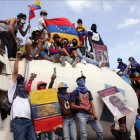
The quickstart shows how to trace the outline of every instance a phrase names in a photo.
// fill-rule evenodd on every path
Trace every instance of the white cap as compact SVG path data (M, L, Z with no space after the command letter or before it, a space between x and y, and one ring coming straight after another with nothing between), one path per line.
M116 69L115 72L117 73L122 70L120 69Z
M33 33L35 31L40 31L38 27L34 27L33 29L32 27L31 33Z

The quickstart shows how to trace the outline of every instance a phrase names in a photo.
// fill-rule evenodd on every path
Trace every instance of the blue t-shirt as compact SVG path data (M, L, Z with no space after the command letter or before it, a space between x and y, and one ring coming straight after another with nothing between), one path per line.
M76 103L76 105L80 106L84 106L89 107L89 101L92 101L93 99L93 98L90 91L85 92L87 93L80 92L76 90L74 90L72 94L71 101ZM90 114L90 113L84 110L76 110L77 114L78 113Z
M40 51L40 55L43 55L47 53L43 50ZM45 44L41 47L44 49L46 46L46 44Z
M128 78L127 77L128 73L127 75L126 71L124 71L121 77L124 81L126 81L130 86L130 82Z

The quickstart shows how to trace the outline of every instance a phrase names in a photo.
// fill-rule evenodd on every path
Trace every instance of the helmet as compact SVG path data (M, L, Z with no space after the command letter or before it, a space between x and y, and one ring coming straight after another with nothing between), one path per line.
M116 69L115 72L117 73L122 70L120 69Z
M67 84L63 82L61 82L60 84L59 82L58 88L68 88Z
M44 10L43 9L40 13L40 15L45 14L43 15L48 15L48 13Z
M137 77L139 77L139 73L138 72L134 72L134 76Z
M19 13L17 16L17 18L21 17L25 17L26 19L26 14L22 13Z
M122 61L122 58L118 58L117 61Z
M40 31L38 27L34 27L33 29L32 27L31 33L38 31Z

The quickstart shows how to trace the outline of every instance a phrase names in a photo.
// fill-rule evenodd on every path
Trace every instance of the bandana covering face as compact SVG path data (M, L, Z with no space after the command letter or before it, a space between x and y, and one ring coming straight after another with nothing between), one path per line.
M85 80L81 80L77 81L78 88L77 86L76 90L78 90L80 92L87 92L87 87L85 87Z
M20 79L18 80L17 80L16 93L19 97L24 98L28 98L28 94L26 92L24 86L24 80Z
M66 88L59 88L58 90L58 94L66 101L68 101L70 97L69 93L67 93Z

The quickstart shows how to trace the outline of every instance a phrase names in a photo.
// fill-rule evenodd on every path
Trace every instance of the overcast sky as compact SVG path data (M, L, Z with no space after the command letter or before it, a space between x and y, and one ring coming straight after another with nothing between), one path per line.
M48 13L48 19L62 17L68 18L71 22L76 24L77 23L77 19L80 18L83 20L83 24L87 27L88 31L93 23L97 24L97 30L100 34L105 44L107 45L109 54L109 58L111 66L111 69L116 69L117 63L117 57L121 57L126 64L128 64L128 57L132 56L139 62L140 62L139 57L140 59L140 0L134 1L118 1L120 0L112 1L101 1L97 0L93 1L94 0L87 1L89 0L83 1L78 0L76 1L70 1L64 0L60 1L54 0L49 1L47 0L42 0L41 3L41 8L47 11ZM0 0L0 19L7 19L11 17L16 17L17 14L21 12L26 13L28 17L29 10L28 9L28 5L33 3L36 0L32 1L28 0L29 1L24 1L20 0L16 1L10 0L9 1L5 0L2 1ZM38 19L40 15L39 14L40 10L36 10L35 12L36 16L35 18L31 20L31 26L34 27L38 26ZM29 32L26 36L30 36ZM26 24L24 28L28 25Z

